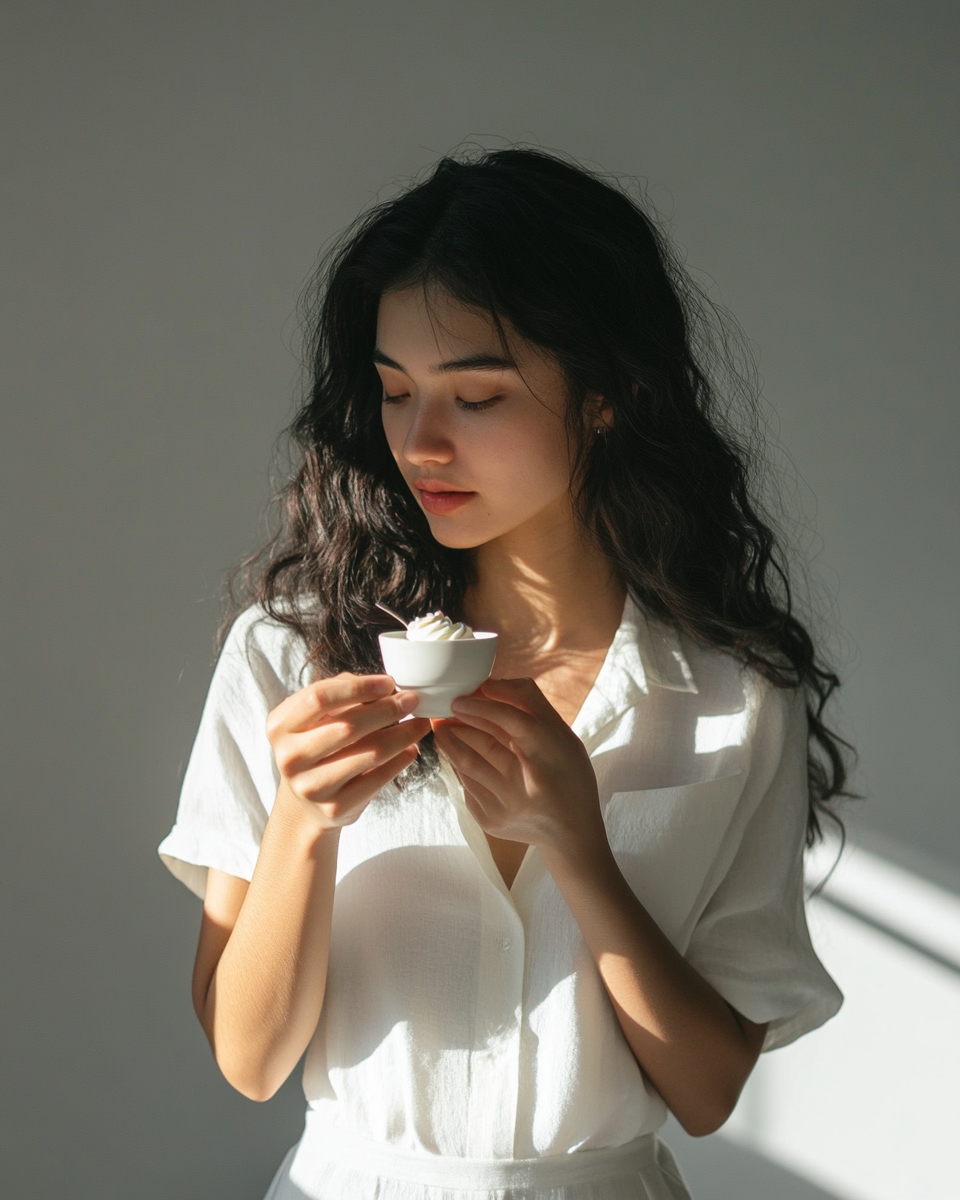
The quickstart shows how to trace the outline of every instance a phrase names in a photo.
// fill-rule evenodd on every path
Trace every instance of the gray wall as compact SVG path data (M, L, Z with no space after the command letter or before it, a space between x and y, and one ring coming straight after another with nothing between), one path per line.
M203 3L7 1L0 10L4 89L3 553L4 803L4 1195L49 1198L257 1198L300 1121L296 1081L265 1108L246 1103L219 1080L189 1006L188 980L199 907L159 866L154 848L172 820L180 776L210 675L219 583L227 566L259 540L274 440L293 411L295 298L321 244L389 185L468 137L535 140L616 172L643 177L692 264L738 316L758 352L774 425L794 464L816 554L815 583L831 617L846 682L842 721L863 752L857 827L942 871L960 867L958 632L956 329L956 6L948 3L548 0Z

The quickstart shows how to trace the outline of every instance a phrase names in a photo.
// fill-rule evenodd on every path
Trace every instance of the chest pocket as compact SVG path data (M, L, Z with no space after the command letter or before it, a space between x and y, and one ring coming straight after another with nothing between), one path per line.
M716 885L724 841L744 785L745 776L740 772L720 779L665 788L614 792L604 810L604 819L611 848L629 886L668 938L682 951L703 902Z

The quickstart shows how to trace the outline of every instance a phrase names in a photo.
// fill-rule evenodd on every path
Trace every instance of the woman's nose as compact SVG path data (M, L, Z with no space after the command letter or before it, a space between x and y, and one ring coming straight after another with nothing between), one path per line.
M421 465L429 462L444 463L451 461L454 455L454 446L442 419L433 405L421 403L417 405L403 445L403 457L412 464Z

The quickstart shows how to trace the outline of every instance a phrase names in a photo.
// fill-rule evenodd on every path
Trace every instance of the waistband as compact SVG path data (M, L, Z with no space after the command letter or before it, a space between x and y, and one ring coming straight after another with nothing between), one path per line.
M296 1157L301 1161L305 1158L331 1165L335 1164L378 1177L425 1186L469 1191L504 1188L546 1189L600 1181L615 1176L635 1174L656 1164L658 1143L657 1134L649 1134L617 1147L584 1150L529 1159L476 1159L442 1156L399 1150L332 1124L314 1111L308 1110L306 1126Z

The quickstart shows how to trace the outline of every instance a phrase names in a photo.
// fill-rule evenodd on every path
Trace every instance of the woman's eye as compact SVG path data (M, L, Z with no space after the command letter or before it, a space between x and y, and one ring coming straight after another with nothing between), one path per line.
M495 396L485 400L473 402L465 401L457 397L457 406L464 410L479 411L491 407L498 403L504 397L500 396Z
M498 395L481 401L469 402L457 397L456 404L460 409L470 411L480 411L493 406L500 402L504 397ZM382 404L395 404L409 398L410 392L391 394L384 392L382 399Z

